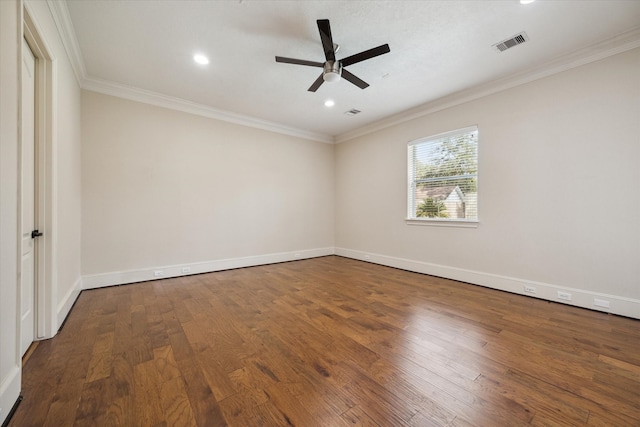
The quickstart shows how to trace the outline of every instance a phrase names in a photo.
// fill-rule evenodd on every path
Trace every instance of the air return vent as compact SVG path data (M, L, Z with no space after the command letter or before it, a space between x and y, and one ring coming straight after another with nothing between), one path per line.
M349 110L344 113L345 114L349 116L353 116L359 114L361 111L354 108L354 109Z
M522 32L510 38L493 45L500 53L508 49L523 43L529 40L529 39L525 32Z

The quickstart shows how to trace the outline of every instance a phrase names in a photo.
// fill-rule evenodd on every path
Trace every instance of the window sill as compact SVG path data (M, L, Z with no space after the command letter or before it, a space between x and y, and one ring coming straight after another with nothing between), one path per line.
M407 225L431 226L446 227L471 228L478 228L479 221L475 220L444 220L424 219L407 218L405 221Z

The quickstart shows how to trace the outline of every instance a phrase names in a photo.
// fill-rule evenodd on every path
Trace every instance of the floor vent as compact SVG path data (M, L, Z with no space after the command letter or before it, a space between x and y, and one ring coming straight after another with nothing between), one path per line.
M362 111L356 109L352 109L347 111L343 114L345 114L349 116L353 116L358 114Z
M529 40L529 39L525 32L522 32L510 38L493 45L500 53L508 49L523 43Z

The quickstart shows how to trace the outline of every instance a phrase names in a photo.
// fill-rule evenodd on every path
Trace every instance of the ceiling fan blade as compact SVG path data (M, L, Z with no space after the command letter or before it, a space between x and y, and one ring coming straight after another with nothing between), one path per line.
M360 88L363 89L367 88L370 85L343 68L342 71L342 77Z
M324 64L319 62L304 60L291 58L276 56L275 58L276 62L285 63L318 67L323 68Z
M345 67L383 54L389 53L390 49L388 43L353 55L352 55L341 60L342 66Z
M334 44L332 38L330 24L328 19L320 19L322 20L317 20L317 24L325 55L326 61L335 61L335 57Z
M316 92L317 89L321 86L324 81L323 76L323 72L309 88L308 91L312 92Z

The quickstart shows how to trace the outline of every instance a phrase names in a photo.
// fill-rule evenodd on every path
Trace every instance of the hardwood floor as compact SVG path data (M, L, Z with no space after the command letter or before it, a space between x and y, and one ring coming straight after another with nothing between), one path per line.
M370 426L574 426L640 426L640 321L558 304L334 256L320 258L86 291L80 296L62 331L53 339L39 343L23 368L23 400L9 425L14 426Z

